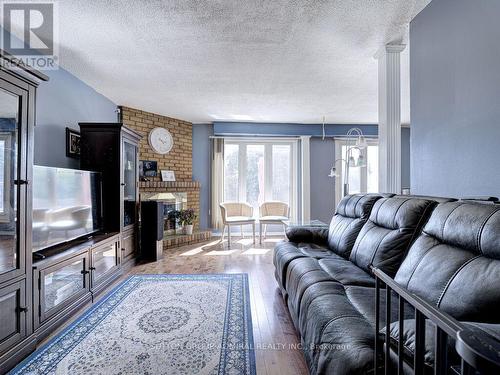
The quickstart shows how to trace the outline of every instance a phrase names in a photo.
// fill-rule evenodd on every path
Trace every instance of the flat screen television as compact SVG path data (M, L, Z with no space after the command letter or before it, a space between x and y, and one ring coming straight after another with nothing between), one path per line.
M34 166L33 173L33 226L32 231L33 241L33 252L35 252L52 247L56 245L89 235L100 230L102 225L101 206L101 182L100 173L80 170L39 166Z

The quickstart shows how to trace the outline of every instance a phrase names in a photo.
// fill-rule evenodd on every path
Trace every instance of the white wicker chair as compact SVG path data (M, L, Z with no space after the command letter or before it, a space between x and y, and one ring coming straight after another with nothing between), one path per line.
M278 201L269 201L262 204L259 209L259 242L262 243L262 231L264 226L264 238L266 237L267 229L267 224L274 224L283 225L284 231L285 229L284 220L288 220L290 215L290 210L288 204Z
M221 240L223 242L226 226L228 230L228 246L231 247L231 226L240 226L241 235L243 238L243 232L242 225L252 225L253 231L253 241L255 244L255 220L253 217L253 207L246 203L236 202L224 202L220 204L222 220L224 225Z

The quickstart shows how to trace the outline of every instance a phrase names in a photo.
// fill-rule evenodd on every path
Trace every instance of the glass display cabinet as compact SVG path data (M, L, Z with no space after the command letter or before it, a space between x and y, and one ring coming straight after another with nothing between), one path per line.
M36 92L38 84L49 79L45 75L25 66L16 66L16 61L10 56L0 49L0 323L0 372L11 367L17 357L25 355L35 348L35 341L33 337L32 280L31 266L32 262L31 241L31 184L33 160L33 138Z
M136 184L138 172L137 165L137 146L124 139L123 145L124 149L123 154L123 160L122 164L123 170L123 206L124 210L123 221L123 227L124 229L136 223L137 215L137 202L136 204L137 196L137 184Z
M138 190L139 175L138 170L138 149L141 135L119 123L80 123L81 135L81 168L101 172L102 176L102 188L103 194L106 198L103 202L103 229L108 232L119 232L121 236L120 260L122 266L135 258L136 251L139 195Z
M0 281L8 279L24 273L24 245L20 237L23 223L25 219L23 214L26 191L25 187L27 178L25 172L20 168L26 155L26 144L22 142L25 138L21 137L21 133L27 134L24 125L26 118L22 111L21 102L26 99L24 90L20 89L13 85L3 83L0 93L0 234ZM19 207L19 203L23 204L23 207Z

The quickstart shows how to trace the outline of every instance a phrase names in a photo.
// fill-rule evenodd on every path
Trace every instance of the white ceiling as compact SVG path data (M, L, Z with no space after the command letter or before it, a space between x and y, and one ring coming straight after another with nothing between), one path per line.
M407 42L408 22L431 0L232 0L164 0L160 1L116 0L65 0L59 2L60 60L62 66L116 103L195 122L209 122L217 120L318 123L324 115L328 123L377 123L377 63L373 56L382 45L389 42ZM403 107L402 111L403 123L409 123L409 73L407 48L403 56L402 73Z

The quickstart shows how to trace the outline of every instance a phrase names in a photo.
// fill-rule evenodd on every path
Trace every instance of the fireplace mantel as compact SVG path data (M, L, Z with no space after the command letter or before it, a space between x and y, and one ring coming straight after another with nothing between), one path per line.
M199 190L201 186L200 182L196 181L166 181L168 182L160 181L139 181L139 187L141 190L156 189L176 189L195 190Z

